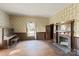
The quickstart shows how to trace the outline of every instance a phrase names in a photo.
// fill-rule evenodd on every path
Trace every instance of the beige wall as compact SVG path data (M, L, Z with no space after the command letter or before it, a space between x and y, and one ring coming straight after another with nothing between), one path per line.
M76 22L77 26L75 27L77 27L76 32L77 30L77 37L79 37L79 4L77 4L77 18Z
M63 22L74 19L76 19L77 11L77 4L72 4L66 7L62 10L58 11L58 13L57 13L53 16L50 18L50 23L57 23L62 21ZM55 21L52 21L53 20Z
M13 27L15 30L15 32L26 32L26 26L27 22L32 21L35 23L37 28L36 27L37 31L38 32L45 32L45 26L50 23L49 22L48 18L40 17L35 17L23 16L10 16L10 22Z
M0 12L0 26L3 27L9 27L9 17L5 12L1 11Z
M75 34L73 35L77 36L79 32L78 31L79 27L77 26L79 26L78 22L79 24L78 18L79 16L77 16L79 12L77 11L79 10L78 7L79 4L72 4L66 7L62 10L60 11L50 18L50 24L53 23L65 22L71 20L75 19L75 28L74 26Z

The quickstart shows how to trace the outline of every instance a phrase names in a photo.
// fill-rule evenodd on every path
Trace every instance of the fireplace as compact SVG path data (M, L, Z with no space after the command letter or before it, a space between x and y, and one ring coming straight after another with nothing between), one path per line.
M74 36L74 20L72 20L64 22L56 23L56 31L55 29L56 35L56 43L60 49L61 49L66 52L73 52L74 48L75 48L74 44L75 44ZM74 42L74 43L73 43L73 42Z
M71 46L71 42L70 37L64 36L59 36L58 40L58 44L63 47L65 48L69 48L70 49L71 48L70 44Z
M71 51L71 37L64 35L58 35L58 43L56 43L56 46L60 49L66 53L72 52Z
M68 47L68 38L67 38L60 36L59 37L59 44L64 47Z

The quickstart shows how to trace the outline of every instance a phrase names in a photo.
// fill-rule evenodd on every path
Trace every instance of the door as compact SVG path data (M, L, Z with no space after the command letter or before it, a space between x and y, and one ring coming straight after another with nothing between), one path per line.
M46 28L46 40L50 40L53 39L54 29L54 24L50 24L52 25L47 25Z
M51 39L50 36L51 36L50 33L51 35L50 30L50 25L47 25L46 28L46 40L50 40Z

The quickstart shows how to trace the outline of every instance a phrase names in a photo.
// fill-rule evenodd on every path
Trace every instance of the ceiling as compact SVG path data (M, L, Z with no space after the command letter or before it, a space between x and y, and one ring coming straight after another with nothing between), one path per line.
M14 15L20 15L33 16L39 16L46 17L50 17L55 14L57 13L55 12L57 12L70 4L66 3L0 3L0 9L4 11L9 14Z

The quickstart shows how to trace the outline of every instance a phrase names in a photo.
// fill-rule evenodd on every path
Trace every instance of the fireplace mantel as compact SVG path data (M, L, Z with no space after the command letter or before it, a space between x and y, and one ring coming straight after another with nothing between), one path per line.
M62 46L59 44L59 41L60 40L59 37L62 37L66 39L67 38L68 39L68 44L69 46L68 46L68 49L70 49L69 51L71 52L73 52L75 48L75 40L74 40L74 20L69 21L65 22L63 24L62 23L58 23L56 24L56 30L55 31L56 31L56 44L58 44L59 46ZM62 42L62 45L64 42ZM65 42L65 45L67 42ZM62 49L65 47L62 47ZM63 40L62 40L63 41Z

